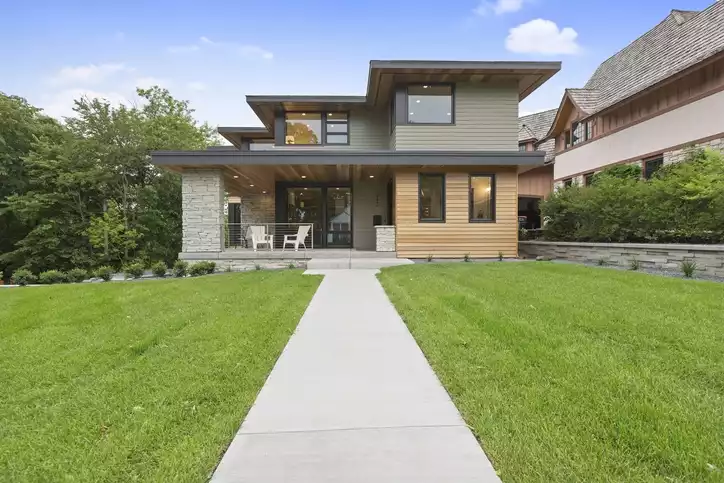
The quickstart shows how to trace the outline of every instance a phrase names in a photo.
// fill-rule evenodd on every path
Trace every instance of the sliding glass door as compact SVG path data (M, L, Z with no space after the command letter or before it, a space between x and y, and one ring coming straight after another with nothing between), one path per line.
M352 247L351 202L351 189L347 187L327 187L326 206L326 245L329 247Z
M326 247L347 248L352 247L352 195L350 187L324 186L295 186L286 188L285 211L285 223L313 223L314 248L320 248Z

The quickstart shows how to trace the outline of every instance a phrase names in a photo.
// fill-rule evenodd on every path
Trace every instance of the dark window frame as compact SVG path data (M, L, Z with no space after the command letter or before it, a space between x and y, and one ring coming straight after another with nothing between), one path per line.
M417 189L418 193L418 223L445 223L446 217L446 177L445 173L418 173L418 185ZM421 192L422 188L422 177L434 177L441 178L442 182L441 205L441 218L423 218L422 215L423 209Z
M431 82L429 83L414 83L405 85L405 117L404 115L405 125L420 126L454 126L456 123L455 107L456 108L456 83L435 83ZM450 122L422 123L424 122L410 122L409 116L410 108L409 97L410 99L409 88L411 87L426 86L424 85L437 87L446 86L450 87L451 105L451 111Z
M651 179L664 165L664 159L663 154L659 155L642 160L642 177L647 180ZM647 168L648 164L653 162L657 162L659 166L650 173L647 172Z
M573 178L567 178L561 181L563 181L563 186L566 187L571 187L573 184Z
M527 144L529 143L519 143L519 147L518 151L521 152L523 152L527 151Z
M303 113L308 114L319 114L321 121L321 128L320 143L316 144L286 144L286 142L283 145L288 146L313 147L317 146L349 146L351 141L350 134L350 129L351 113L348 111L284 111L283 115L284 121L284 140L286 141L287 131L287 114L299 114ZM329 143L327 140L327 134L338 135L342 135L346 133L327 133L327 123L346 124L347 128L346 137L347 135L347 143ZM346 114L346 120L329 120L327 116L330 113Z
M469 223L497 223L496 212L496 200L497 196L496 185L496 177L495 173L469 173L468 178ZM473 216L474 204L472 181L473 177L486 177L490 178L491 196L491 219L483 218L477 218Z
M590 172L583 174L584 186L588 187L592 185L593 178L595 174L595 172Z
M572 137L572 133L570 129L564 131L564 149L567 149L571 147Z

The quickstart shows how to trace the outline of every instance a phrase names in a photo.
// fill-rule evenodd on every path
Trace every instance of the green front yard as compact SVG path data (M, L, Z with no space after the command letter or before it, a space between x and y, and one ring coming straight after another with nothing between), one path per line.
M629 482L659 481L666 482L724 481L724 285L665 278L635 273L541 262L535 263L438 264L408 266L383 270L380 280L449 393L478 438L504 482L622 481Z
M6 289L0 290L0 481L205 482L242 421L320 282L319 277L303 276L299 270L221 275L194 279Z

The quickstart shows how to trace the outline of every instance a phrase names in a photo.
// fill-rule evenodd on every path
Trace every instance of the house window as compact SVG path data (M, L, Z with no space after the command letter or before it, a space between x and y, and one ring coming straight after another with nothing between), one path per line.
M306 113L288 112L285 117L286 121L285 144L308 145L317 145L322 143L322 117L321 113Z
M444 222L445 218L445 176L441 174L419 174L419 222Z
M592 185L593 179L595 173L593 172L589 172L591 173L584 174L584 185L587 186L587 187Z
M453 112L453 87L450 85L414 85L407 88L407 103L408 113L407 122L410 124L452 124L454 119Z
M652 178L655 173L663 166L663 157L661 156L659 157L650 159L644 161L644 178L648 179Z
M574 145L580 144L580 143L585 141L585 132L586 134L585 127L585 123L574 122L572 125L572 135L571 144Z
M571 132L570 130L566 130L564 134L565 141L564 146L564 148L568 149L571 145Z
M526 151L527 149L527 145L525 143L521 143L520 145L519 143L519 151L522 152Z
M572 186L573 181L572 178L566 178L568 179L564 179L563 182L564 187L568 187Z
M591 121L587 121L583 124L585 124L585 140L587 141L593 138L593 125Z
M347 113L342 113L336 112L334 113L327 113L326 116L325 132L326 136L325 144L345 145L349 143L349 119Z
M471 175L469 185L469 202L470 206L469 219L470 222L495 222L495 179L494 175Z

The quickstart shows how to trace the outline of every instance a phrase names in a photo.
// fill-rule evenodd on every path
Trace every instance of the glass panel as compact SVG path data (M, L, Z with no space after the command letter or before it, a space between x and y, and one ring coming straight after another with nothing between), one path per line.
M663 158L659 158L650 160L644 162L644 175L645 179L649 179L660 169L663 164Z
M314 144L321 144L322 124L320 113L286 113L286 131L285 144L292 144L307 145Z
M452 124L452 86L444 86L421 85L419 86L410 86L408 89L408 123L435 123Z
M327 122L327 133L341 133L346 134L348 131L348 124L345 122Z
M287 223L313 223L314 243L314 247L321 246L321 236L323 228L323 200L321 188L303 187L305 188L287 188Z
M327 137L327 144L347 144L348 142L348 135L346 134L328 134Z
M336 112L334 113L327 113L327 119L328 121L333 120L346 120L349 118L348 117L347 113L343 112L338 113Z
M350 247L352 243L351 234L351 189L343 187L331 187L327 189L327 227L326 240L327 246L337 246Z
M420 175L420 190L419 194L420 220L425 221L444 221L444 175Z
M493 220L493 203L494 197L492 176L470 176L471 220Z

